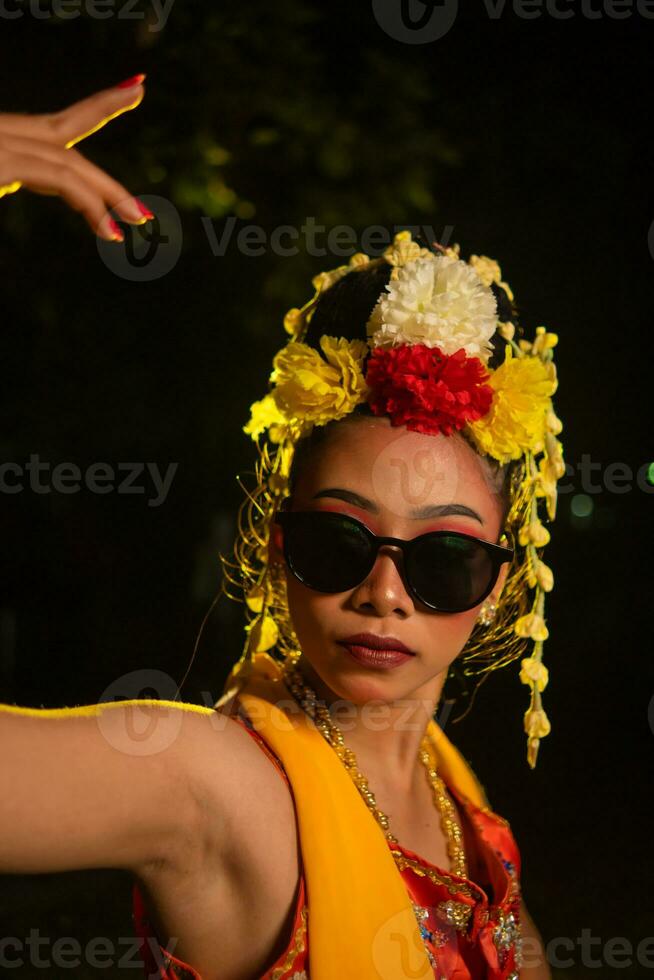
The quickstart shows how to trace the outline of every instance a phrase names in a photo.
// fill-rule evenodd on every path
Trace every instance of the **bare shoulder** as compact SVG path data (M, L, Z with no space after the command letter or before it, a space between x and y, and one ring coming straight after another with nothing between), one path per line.
M216 709L191 710L183 722L184 732L181 749L184 758L179 761L185 772L184 789L190 796L195 814L192 836L193 850L202 853L202 860L218 864L233 875L251 870L252 863L260 863L272 842L280 845L281 854L289 855L289 829L295 829L294 803L289 789L268 757L242 725L229 715L235 706L232 701ZM183 847L176 853L187 856L183 860L188 861L188 851Z
M179 937L176 955L197 968L202 976L259 976L288 945L300 875L300 849L292 794L271 761L244 727L226 713L227 705L223 709L189 718L184 738L185 792L192 796L195 819L166 861L141 870L138 879L160 941L165 944L170 937Z

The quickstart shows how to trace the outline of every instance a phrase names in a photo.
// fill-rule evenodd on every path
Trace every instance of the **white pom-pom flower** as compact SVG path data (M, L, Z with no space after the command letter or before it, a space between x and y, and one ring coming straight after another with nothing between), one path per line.
M476 356L486 363L493 350L493 345L488 342L497 328L497 304L491 289L483 283L474 269L462 260L446 255L416 259L397 269L397 278L391 280L386 287L388 295L380 298L369 319L367 329L370 347L397 346L401 344L423 344L429 347L437 347L449 356L462 347L468 356Z

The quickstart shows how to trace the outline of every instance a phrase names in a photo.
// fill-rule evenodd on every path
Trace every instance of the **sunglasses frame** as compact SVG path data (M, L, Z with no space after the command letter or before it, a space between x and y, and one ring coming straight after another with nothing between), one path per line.
M387 545L399 548L402 553L403 581L412 598L433 611L447 613L465 612L481 603L491 592L497 581L502 564L513 561L515 548L501 546L462 532L447 530L430 531L411 539L403 539L387 536L378 536L360 520L349 515L331 511L290 511L282 510L275 515L274 522L278 524L285 530L291 527L297 516L303 518L308 515L327 514L337 516L352 522L362 529L372 546L372 560L369 569L357 585L361 584L374 568L381 547ZM408 568L411 553L423 539L444 536L456 537L474 542L483 547L491 559L493 570L489 586L475 602L456 610L443 610L424 600L415 589L409 579ZM325 592L312 586L295 569L289 554L288 536L284 533L283 544L284 558L289 569L298 581L315 591ZM340 589L324 594L336 594L345 590Z

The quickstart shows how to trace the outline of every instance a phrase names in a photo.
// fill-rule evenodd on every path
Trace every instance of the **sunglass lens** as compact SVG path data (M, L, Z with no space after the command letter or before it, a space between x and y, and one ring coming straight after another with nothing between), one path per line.
M477 603L487 588L493 573L493 562L484 548L475 542L455 535L427 535L414 546L408 571L413 587L421 600L444 612L455 612L470 608Z
M363 528L356 522L333 513L316 512L308 514L298 514L286 531L287 555L291 569L297 577L309 587L322 592L341 592L353 587L365 578L370 565L370 543Z

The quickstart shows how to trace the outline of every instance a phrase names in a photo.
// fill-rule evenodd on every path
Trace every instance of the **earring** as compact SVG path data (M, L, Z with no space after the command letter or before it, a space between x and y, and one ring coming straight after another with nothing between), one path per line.
M482 626L487 626L491 624L497 611L497 605L491 597L483 602L478 615L477 620Z

